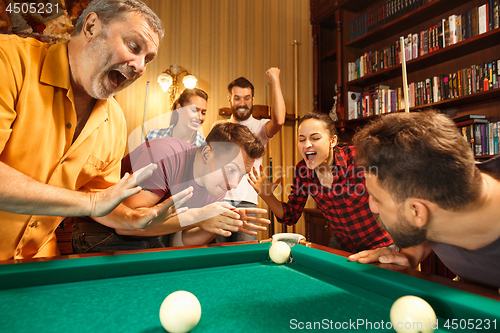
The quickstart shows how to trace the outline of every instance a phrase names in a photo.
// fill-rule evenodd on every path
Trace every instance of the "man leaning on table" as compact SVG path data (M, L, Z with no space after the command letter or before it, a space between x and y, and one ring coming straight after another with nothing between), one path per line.
M472 151L457 129L453 121L445 115L432 111L415 113L387 115L368 125L355 135L354 142L357 147L356 161L369 171L366 180L366 187L370 197L370 208L379 218L379 224L384 227L402 250L398 253L386 248L364 251L351 256L349 260L365 263L377 261L415 267L434 251L447 267L464 280L489 287L500 288L500 161L498 157L482 163L475 163Z

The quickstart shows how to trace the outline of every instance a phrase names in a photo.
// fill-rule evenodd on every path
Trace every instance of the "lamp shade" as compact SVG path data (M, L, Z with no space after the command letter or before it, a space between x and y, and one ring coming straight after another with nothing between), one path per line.
M184 86L187 88L191 89L195 87L197 82L197 80L195 76L190 74L185 76L184 75L183 82Z
M161 86L164 92L166 92L172 84L173 83L173 79L170 74L163 73L158 76L158 82Z

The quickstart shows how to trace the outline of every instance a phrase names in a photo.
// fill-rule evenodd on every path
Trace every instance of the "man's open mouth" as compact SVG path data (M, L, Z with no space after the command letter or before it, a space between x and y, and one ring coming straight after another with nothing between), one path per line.
M115 70L111 70L109 73L109 79L111 83L114 87L119 87L123 82L127 80L127 78L124 74L119 71Z

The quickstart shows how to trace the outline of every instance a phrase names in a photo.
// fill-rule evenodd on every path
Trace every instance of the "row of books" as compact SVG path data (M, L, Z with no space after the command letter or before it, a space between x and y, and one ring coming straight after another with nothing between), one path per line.
M416 107L486 91L499 88L500 68L500 58L493 61L479 65L475 65L465 68L453 73L439 75L419 82L412 82L408 84L408 99L409 107ZM380 85L369 88L363 92L348 92L348 119L354 119L387 113L406 108L404 102L404 98L401 87L393 89L385 85Z
M454 118L458 129L464 138L469 144L475 156L486 156L499 154L499 136L500 122L495 122L491 123L486 119L484 115L470 115L472 117L466 120L458 121Z
M500 59L479 65L474 65L457 71L452 73L435 76L419 82L412 82L408 84L409 96L409 107L415 107L435 103L446 100L456 98L490 90L499 88L500 66Z
M499 0L490 0L490 3L486 3L478 7L474 7L463 15L451 15L447 18L440 19L435 25L417 33L410 34L405 38L404 45L405 59L408 61L449 46L499 27ZM394 43L379 50L371 51L366 52L354 62L348 62L348 80L351 81L356 79L396 65L401 63L401 49L399 40Z
M384 3L372 10L363 14L349 23L349 30L350 40L355 39L397 18L422 6L432 1L433 0L386 0Z
M390 86L380 85L378 86L372 87L368 90L363 92L348 92L348 120L355 119L388 113L403 109L404 109L404 98L401 87L394 89L388 88Z

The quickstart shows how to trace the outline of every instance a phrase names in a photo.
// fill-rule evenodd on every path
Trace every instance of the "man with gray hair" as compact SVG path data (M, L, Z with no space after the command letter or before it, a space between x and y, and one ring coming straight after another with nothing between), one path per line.
M148 62L156 56L160 40L164 33L161 21L145 4L137 0L93 0L79 19L71 40L53 45L46 44L31 38L24 39L14 35L0 35L0 71L3 80L0 95L0 221L0 260L48 256L59 254L54 231L64 218L70 216L91 216L105 225L127 229L141 229L151 225L154 218L163 219L162 215L171 213L171 201L143 210L133 210L121 204L122 200L140 191L139 183L151 175L156 166L147 166L133 176L125 175L120 181L120 162L126 147L126 124L121 108L112 97L144 74Z

